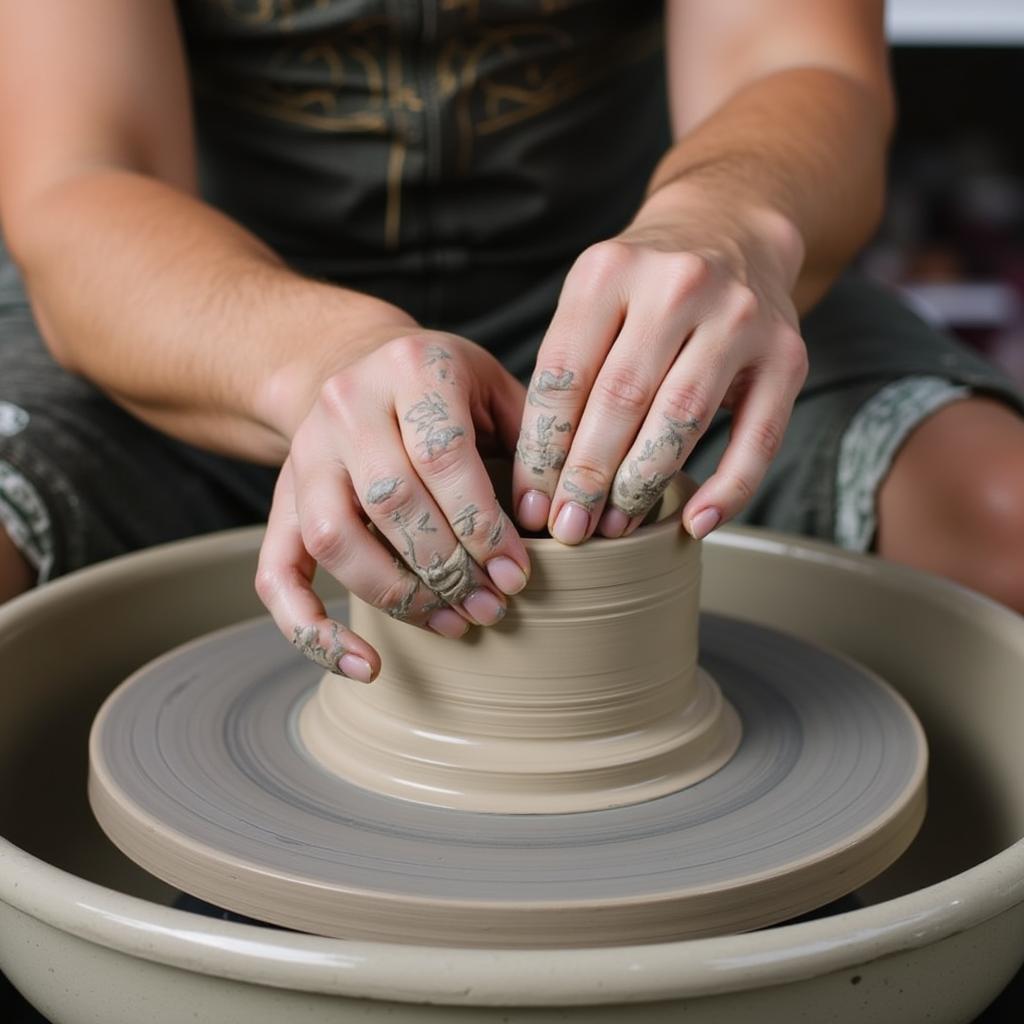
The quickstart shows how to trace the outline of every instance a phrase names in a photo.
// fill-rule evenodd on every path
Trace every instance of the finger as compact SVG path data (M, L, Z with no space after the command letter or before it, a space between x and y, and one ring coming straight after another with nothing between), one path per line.
M683 465L726 397L777 366L789 373L789 352L806 351L795 330L768 326L756 316L758 305L753 291L737 287L730 302L722 306L720 314L699 326L666 375L636 439L617 470L607 513L598 527L603 535L613 537L630 533L642 521ZM795 395L798 385L788 394Z
M383 417L365 430L356 447L346 457L358 500L375 526L420 580L444 602L478 625L493 625L505 615L505 601L460 541L410 462L395 420ZM432 390L412 412L413 429L421 434L426 457L438 458L468 438L472 445L472 425L455 423L450 417L447 400L438 392Z
M424 390L437 389L450 394L455 390L473 388L475 413L471 419L477 426L478 447L487 454L513 455L519 432L526 393L525 386L490 353L475 347L470 351L470 358L475 360L468 375L459 368L459 364L442 338L425 345L421 351L414 346L405 359L410 366L415 366L417 359Z
M455 542L467 551L476 564L484 568L494 585L506 595L516 594L524 588L528 580L529 560L524 544L496 498L492 482L475 445L474 420L465 391L456 388L443 393L426 385L426 390L399 395L396 404L402 440L415 473L440 511L441 518L450 528Z
M255 588L281 632L308 657L327 670L366 683L371 682L380 672L380 658L375 649L341 623L329 617L323 604L312 586L316 564L303 545L296 515L290 464L286 462L278 479L266 531L260 551Z
M547 528L551 500L596 374L620 330L625 314L625 299L622 282L623 254L617 246L594 246L579 258L567 277L556 310L542 344L528 391L516 453L513 481L513 502L518 522L527 529L538 531Z
M600 525L601 535L613 537L631 532L657 502L673 478L684 464L724 398L740 366L740 345L730 346L724 338L710 338L710 327L697 331L676 360L657 391L649 411L634 441L616 470L607 509Z
M501 455L510 457L514 455L526 402L526 387L489 354L485 352L489 365L477 378L482 387L483 411L487 417L496 442L494 446ZM481 440L482 427L478 426L477 431L478 449L484 450ZM479 423L479 414L473 416L473 423ZM488 371L494 372L492 377Z
M313 559L360 599L400 621L429 628L442 636L458 638L469 628L464 618L448 607L387 548L361 517L350 474L336 463L319 462L307 472L296 471L301 480L297 496L298 522L303 545Z
M719 525L735 517L747 504L758 488L781 445L794 403L806 373L806 354L784 357L756 377L734 410L730 441L715 472L697 491L687 503L682 516L685 527L696 539L701 539Z
M657 393L694 324L694 310L686 305L664 303L660 298L640 292L629 310L623 328L595 380L561 473L550 510L549 527L553 537L567 544L578 544L592 535L601 517L618 468L633 443Z
M501 383L501 388L494 391L491 398L497 436L501 454L508 457L514 457L522 423L526 404L526 389L520 380L507 373Z

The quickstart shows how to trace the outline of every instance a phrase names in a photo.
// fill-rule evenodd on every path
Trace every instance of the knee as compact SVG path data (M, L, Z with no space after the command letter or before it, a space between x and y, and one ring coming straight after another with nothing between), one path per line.
M961 547L960 558L965 562L963 574L970 579L973 587L1024 613L1024 445L1012 459L985 459L970 473L968 489L955 497L955 510L959 528L950 540Z
M1024 613L1024 420L1007 407L980 398L949 406L918 429L897 457L879 496L878 552L881 556L946 576Z

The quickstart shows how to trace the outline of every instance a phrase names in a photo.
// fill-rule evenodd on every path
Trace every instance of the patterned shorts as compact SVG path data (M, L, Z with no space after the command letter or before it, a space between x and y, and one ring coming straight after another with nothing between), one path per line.
M61 370L45 350L24 299L6 298L0 288L0 522L44 580L121 553L178 538L265 520L276 473L271 469L217 456L164 436L130 416L84 380ZM841 281L806 319L803 328L810 355L811 375L796 405L782 448L741 521L832 541L852 550L872 550L877 491L900 445L924 418L948 403L975 393L993 396L1024 412L1024 398L1000 372L956 341L931 329L889 295L861 281ZM686 469L701 480L715 468L728 440L728 417L718 416L691 457Z

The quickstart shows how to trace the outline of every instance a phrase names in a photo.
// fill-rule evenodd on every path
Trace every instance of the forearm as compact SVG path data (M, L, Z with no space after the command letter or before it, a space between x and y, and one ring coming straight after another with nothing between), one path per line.
M322 379L371 348L382 333L414 322L398 309L368 296L304 278L288 269L276 255L241 226L191 196L151 178L118 170L98 170L75 175L23 204L5 226L11 248L24 273L32 303L49 346L64 366L90 379L135 414L157 428L192 443L239 457L270 463L280 462L287 452L289 438Z
M885 99L853 78L834 71L803 67L776 72L746 85L676 143L660 163L651 180L648 200L639 219L648 219L677 207L683 211L697 199L718 217L734 218L737 234L750 230L782 251L783 259L796 263L792 297L803 312L816 301L875 229L884 201L885 154L892 117Z

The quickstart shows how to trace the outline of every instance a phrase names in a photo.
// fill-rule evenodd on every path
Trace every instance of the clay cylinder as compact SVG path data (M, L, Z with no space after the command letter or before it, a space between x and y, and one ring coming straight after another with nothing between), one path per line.
M397 797L447 807L498 813L550 813L591 810L655 798L705 778L727 761L739 744L740 721L696 659L701 547L680 528L679 513L692 485L682 477L666 492L654 521L622 540L595 539L575 549L548 538L526 540L532 571L528 587L509 601L509 612L499 625L475 629L462 640L451 641L399 622L352 597L350 624L382 654L383 672L370 687L328 674L298 719L301 739L316 761L359 785Z

